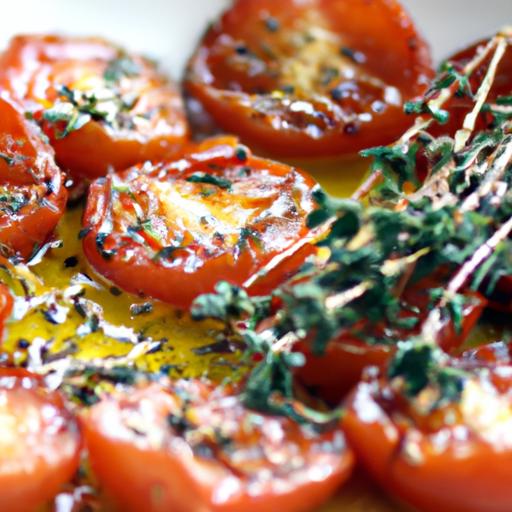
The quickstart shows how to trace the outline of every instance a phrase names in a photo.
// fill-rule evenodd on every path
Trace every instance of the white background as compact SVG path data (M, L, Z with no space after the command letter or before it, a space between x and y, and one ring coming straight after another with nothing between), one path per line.
M197 39L205 28L207 22L227 4L229 0L16 0L0 0L0 46L4 46L11 35L20 32L59 32L89 35L100 35L121 43L129 48L148 54L161 60L163 65L177 78ZM433 47L435 58L439 60L450 52L478 38L492 33L502 26L512 23L512 0L402 0L413 14L418 25Z

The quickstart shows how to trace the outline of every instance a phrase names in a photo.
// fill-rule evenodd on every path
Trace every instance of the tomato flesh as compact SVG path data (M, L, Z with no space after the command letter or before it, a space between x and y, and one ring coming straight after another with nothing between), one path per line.
M54 161L54 153L50 146L42 141L38 128L27 120L10 101L0 96L0 245L3 255L27 258L48 239L62 215L66 206L67 194L64 184L64 177Z
M219 126L240 136L244 142L280 157L323 157L354 153L362 148L391 142L411 121L402 111L403 103L423 92L432 73L428 48L417 32L412 21L395 0L313 0L305 2L290 0L238 0L206 34L189 64L185 85L189 95L198 100Z
M157 512L172 510L178 512L213 511L219 512L284 511L290 512L311 510L329 498L349 476L353 461L339 427L324 434L315 434L288 419L266 416L246 409L234 391L199 381L179 381L168 387L154 384L129 393L119 393L106 398L84 416L86 441L93 469L105 491L120 510Z
M63 484L69 481L78 468L80 445L80 438L76 422L68 411L64 408L62 399L56 392L45 391L39 379L24 370L1 368L0 375L0 509L6 511L33 512L56 495Z
M101 274L129 292L151 296L186 309L199 294L213 292L216 283L222 280L241 285L274 258L307 236L306 217L315 208L311 193L316 184L311 177L289 166L253 157L247 148L237 145L230 139L221 139L215 143L208 141L195 152L176 161L135 167L121 174L99 180L91 185L84 221L86 234L83 241L84 251L92 266ZM306 244L289 260L296 269L313 250L312 244ZM270 292L277 279L275 273L270 273L267 282L258 281L257 292ZM280 279L284 278L292 269L286 264L280 266Z
M105 174L110 167L120 170L148 159L157 159L175 153L187 138L188 130L182 101L176 87L160 75L154 64L139 56L129 54L122 49L102 39L43 35L14 37L7 49L0 58L0 86L8 91L39 122L55 148L59 164L78 178L93 178Z
M347 411L344 421L345 432L360 462L377 481L393 496L409 503L419 510L427 512L504 512L510 510L512 493L509 482L512 465L512 444L509 433L512 415L510 366L493 367L486 365L472 372L465 382L460 402L431 408L438 395L429 387L412 401L404 398L397 385L382 378L372 377L358 385L347 401ZM458 362L457 367L471 371L471 366Z

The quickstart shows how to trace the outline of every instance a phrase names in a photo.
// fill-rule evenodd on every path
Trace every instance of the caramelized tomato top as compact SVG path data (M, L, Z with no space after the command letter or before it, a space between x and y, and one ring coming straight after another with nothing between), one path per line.
M92 185L84 218L87 233L84 239L85 253L96 270L129 292L146 294L185 308L200 293L212 291L215 284L222 279L240 285L274 257L308 235L305 218L314 208L312 193L315 183L312 178L291 167L252 156L248 149L228 139L216 143L208 142L193 153L179 160L152 165L146 164L96 182Z
M409 18L396 1L336 0L311 0L304 2L292 0L238 0L208 32L190 62L186 83L189 92L198 99L221 127L231 130L246 140L276 155L289 156L327 156L354 152L365 146L388 142L410 122L401 111L404 102L422 92L431 73L428 49Z
M12 40L6 51L0 58L0 87L5 89L22 104L27 113L38 121L56 149L59 163L81 177L94 177L104 174L109 167L122 169L141 161L173 153L184 142L188 131L181 99L176 88L161 75L151 61L137 55L128 54L125 50L99 38L89 38L50 36L18 36Z
M415 397L408 397L400 379L387 380L370 378L369 382L360 383L359 400L353 404L362 421L376 402L381 409L383 422L390 420L401 434L405 449L407 449L406 442L417 443L419 432L426 437L424 443L447 449L451 448L450 442L473 442L477 440L488 444L498 449L512 449L512 436L508 433L512 422L512 369L509 356L507 361L501 356L490 357L486 349L466 354L460 360L453 360L451 367L461 372L460 389L460 398L448 401L442 398L441 389L435 385L428 385Z
M198 381L177 381L169 387L153 384L128 393L117 393L95 406L85 417L86 434L93 466L107 488L127 510L135 510L135 503L150 511L177 510L245 511L262 510L306 510L328 498L350 473L352 459L339 426L324 433L316 433L313 428L302 427L288 418L272 417L248 410L233 389ZM138 496L119 484L137 482ZM115 478L116 469L123 458L122 479ZM140 468L157 467L161 473L157 476ZM160 489L160 500L150 499L157 485Z

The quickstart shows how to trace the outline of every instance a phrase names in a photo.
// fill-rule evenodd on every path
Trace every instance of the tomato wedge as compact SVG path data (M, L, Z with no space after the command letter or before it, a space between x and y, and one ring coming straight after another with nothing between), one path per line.
M429 385L415 398L408 398L399 379L388 379L371 376L357 387L348 400L344 426L347 436L361 463L389 493L424 512L509 512L512 501L512 490L510 486L510 473L512 469L512 441L510 436L512 420L512 366L494 366L487 363L466 365L462 362L454 362L454 369L466 371L466 376L462 382L460 401L436 405L440 395L437 386Z
M24 370L0 368L0 509L5 511L26 512L33 512L57 494L61 486L71 479L79 466L80 437L76 421L66 409L59 394L45 390L39 379Z
M55 163L53 149L41 140L39 128L26 120L13 104L0 96L0 248L4 256L19 256L27 258L48 239L62 215L66 206L67 192L64 186L64 177Z
M77 177L94 178L105 174L110 167L120 170L148 159L157 159L174 153L186 139L188 131L183 105L177 88L163 77L152 62L137 55L130 54L121 48L99 38L90 38L28 35L15 37L0 58L0 87L10 91L11 95L22 103L25 110L39 122L55 148L59 164Z
M105 491L121 510L156 512L202 512L272 511L287 512L312 510L331 496L350 474L353 460L339 427L320 435L288 419L263 415L246 409L231 389L191 380L174 382L171 387L154 384L124 393L119 392L97 404L84 417L86 441L93 469Z
M240 146L231 138L206 142L195 151L179 160L151 165L145 164L95 182L91 185L84 220L84 251L90 263L99 273L127 291L160 299L181 308L187 308L199 294L213 292L216 282L224 280L240 286L273 259L309 235L305 217L315 208L312 192L316 184L310 176L286 165L254 157L247 148ZM279 276L282 280L314 251L313 245L305 243L279 270L280 276L271 271L267 280L258 280L257 293L271 292Z
M312 0L299 2L295 0L238 0L206 34L189 64L185 83L187 92L199 102L221 128L239 135L243 141L278 157L322 157L352 154L365 147L390 143L412 122L402 111L403 103L423 92L432 73L428 48L403 8L394 0Z

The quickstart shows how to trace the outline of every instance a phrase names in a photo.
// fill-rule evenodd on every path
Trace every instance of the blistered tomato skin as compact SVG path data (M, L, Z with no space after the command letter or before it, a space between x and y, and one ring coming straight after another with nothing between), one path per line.
M156 512L198 512L309 511L326 501L349 476L354 461L339 427L322 434L306 429L289 419L267 416L246 409L233 391L198 381L178 381L170 387L152 385L127 393L119 393L105 399L84 415L85 436L92 466L104 491L120 510Z
M52 148L42 140L40 131L37 126L25 119L23 115L10 100L0 97L0 246L2 256L28 258L39 247L47 241L64 212L67 199L67 192L64 185L64 176L56 164Z
M474 366L474 360L459 361L456 366L471 373L465 381L460 402L436 407L437 394L428 387L415 399L409 402L398 390L397 385L383 379L371 378L360 383L349 397L343 424L348 439L359 461L387 492L396 498L409 503L417 509L426 512L508 512L512 501L512 492L509 484L512 467L512 436L511 367L506 365L493 366L491 362Z
M123 173L96 181L91 185L84 217L84 253L96 271L126 291L159 299L181 308L188 308L196 296L213 291L216 284L222 280L241 286L276 257L308 237L310 232L306 225L307 215L315 208L312 192L316 184L310 176L286 165L254 157L247 148L239 145L232 138L206 142L195 151L179 160L151 165L147 164L130 169ZM258 280L256 289L250 292L269 293L278 282L295 270L314 249L311 243L305 243L276 270Z
M60 396L56 393L45 390L40 380L25 370L0 368L0 510L18 512L33 512L37 510L58 493L62 485L70 481L78 467L81 443L77 422L66 409Z
M432 73L429 50L402 7L395 0L350 0L346 1L320 0L301 2L290 0L238 0L206 34L189 63L185 84L188 95L199 101L220 127L240 136L244 142L278 157L324 157L355 153L362 148L392 142L412 121L402 111L404 102L422 93Z
M0 85L21 103L26 112L38 121L54 146L59 164L77 178L93 178L104 175L110 167L120 171L141 161L161 158L175 153L187 139L188 129L182 101L177 88L163 77L152 62L137 55L128 54L122 49L102 39L35 35L15 37L0 58Z

